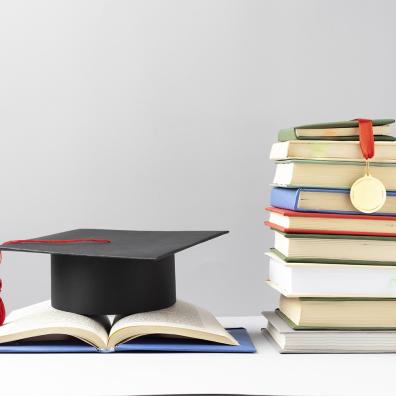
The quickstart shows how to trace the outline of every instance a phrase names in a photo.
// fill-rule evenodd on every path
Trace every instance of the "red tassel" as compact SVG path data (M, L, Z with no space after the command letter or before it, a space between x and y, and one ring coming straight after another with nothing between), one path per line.
M6 316L6 313L4 304L2 299L0 296L0 327L3 324ZM2 288L2 282L0 278L0 293Z
M79 239L57 240L39 240L35 239L31 240L30 239L22 240L11 240L3 243L2 245L20 244L25 243L36 243L57 244L78 243L88 242L97 243L109 243L112 241L110 240L101 239L87 238L83 238ZM1 250L1 246L0 244L0 248Z
M373 131L372 120L368 119L363 119L359 118L355 120L358 121L359 127L359 133L360 147L363 155L366 160L372 158L375 152L374 145L374 135Z

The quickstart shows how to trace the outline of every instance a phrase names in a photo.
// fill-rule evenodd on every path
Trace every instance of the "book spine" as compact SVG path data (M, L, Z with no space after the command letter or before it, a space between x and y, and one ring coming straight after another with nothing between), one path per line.
M296 133L294 128L289 128L285 129L281 129L278 133L278 140L279 142L283 142L291 140L298 140Z
M274 187L271 192L271 196L270 201L272 206L280 208L287 209L295 211L298 210L297 206L298 203L299 189L285 188L278 187Z
M301 137L296 137L293 139L287 139L290 140L312 140L333 141L359 141L359 136L299 136ZM388 135L374 135L374 140L377 141L395 141L396 139L395 137ZM279 136L278 139L279 141Z
M392 237L396 237L396 233L388 232L389 233L381 232L355 231L343 230L342 231L336 230L307 229L297 228L287 228L271 222L269 221L265 221L264 224L271 229L279 231L286 234L305 234L328 235L346 235L363 236Z
M100 353L112 353L116 352L116 349L114 348L99 348L96 350Z

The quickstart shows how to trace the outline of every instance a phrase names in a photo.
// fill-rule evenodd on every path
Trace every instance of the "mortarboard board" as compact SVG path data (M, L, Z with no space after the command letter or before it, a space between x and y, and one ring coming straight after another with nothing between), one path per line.
M0 246L0 251L16 251L51 254L51 299L53 308L86 315L121 314L129 314L165 308L175 303L176 299L175 264L174 254L180 251L222 235L229 231L134 231L91 229L78 229L23 241L10 241Z

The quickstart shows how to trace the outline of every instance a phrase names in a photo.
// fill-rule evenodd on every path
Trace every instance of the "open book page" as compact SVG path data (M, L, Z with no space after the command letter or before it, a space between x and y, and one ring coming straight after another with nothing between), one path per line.
M81 315L62 311L52 308L49 300L41 303L37 304L11 312L2 326L0 326L0 343L22 340L28 338L49 335L65 335L78 338L98 348L103 349L107 347L108 336L108 332L102 318L95 319Z
M157 334L170 335L200 339L230 345L238 345L238 342L228 333L211 313L203 309L182 301L178 301L172 306L165 309L130 315L115 321L110 332L109 341L109 347L113 347L118 344L137 337L152 334Z

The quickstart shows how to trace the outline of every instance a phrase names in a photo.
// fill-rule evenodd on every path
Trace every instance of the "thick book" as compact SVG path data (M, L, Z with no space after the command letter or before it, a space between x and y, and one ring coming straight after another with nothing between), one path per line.
M115 317L112 322L108 316L99 316L89 317L59 310L52 308L50 302L48 301L14 311L7 317L5 323L0 328L0 352L122 352L145 351L160 351L177 352L181 351L200 352L254 352L254 348L245 329L233 329L229 331L223 328L214 316L206 310L182 301L178 301L171 307L155 311L134 314L122 317Z
M292 140L285 142L280 142L273 144L270 153L270 160L276 160L299 159L307 159L324 160L328 159L350 161L361 160L363 157L359 141L331 141L309 140ZM396 161L396 142L375 142L375 154L372 161Z
M280 353L396 353L396 331L390 330L365 330L361 331L347 330L295 330L275 312L263 312L263 314L268 321L267 328L263 330L264 335L275 344Z
M273 229L275 238L274 248L288 259L285 261L303 262L334 263L339 262L350 263L381 264L396 265L396 237L392 236L383 236L339 234L308 234L286 233Z
M338 297L330 298L306 297L292 298L281 295L278 314L286 320L293 329L352 329L356 330L369 329L389 329L396 330L396 298L383 299L383 298L345 298Z
M332 122L312 124L302 125L290 128L282 129L278 132L278 140L281 142L291 140L302 140L306 139L313 140L359 140L359 135L358 122L355 120ZM375 140L395 140L391 135L391 130L390 125L396 121L392 119L377 119L373 121L373 131Z
M284 233L323 234L337 234L385 236L396 236L396 216L375 216L371 215L324 213L307 212L295 211L272 207L266 208L270 213L269 220L264 223L271 228Z
M350 198L350 189L333 189L311 188L290 188L274 187L271 192L270 202L273 207L288 209L294 211L317 212L347 214L362 214L353 207ZM396 215L396 192L391 191L387 191L386 201L383 207L372 216L382 215L389 216Z
M304 187L349 189L355 181L365 175L365 161L359 161L311 160L286 160L284 161L278 161L276 167L273 181L273 185L283 187ZM396 179L394 176L396 173L396 162L370 162L370 174L382 182L387 190L396 190Z
M294 263L286 261L274 250L266 254L270 257L269 268L269 278L267 283L286 297L358 297L381 298L396 298L396 266L392 265L388 265L353 264L339 262L339 263L328 264L316 262L308 262Z

